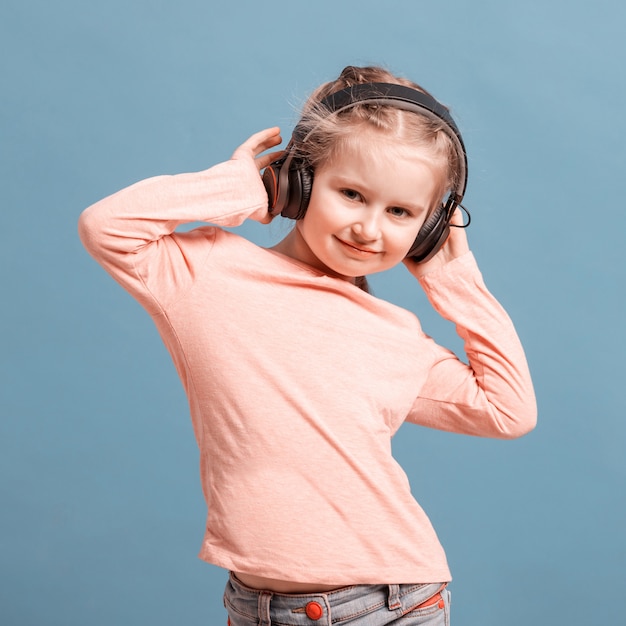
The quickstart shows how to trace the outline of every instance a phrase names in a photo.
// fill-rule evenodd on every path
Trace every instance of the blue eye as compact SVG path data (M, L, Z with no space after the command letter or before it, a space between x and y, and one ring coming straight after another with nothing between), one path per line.
M348 200L356 201L360 199L361 197L359 193L354 190L350 189L342 189L341 192Z
M391 207L390 206L389 211L394 217L401 217L408 216L409 212L405 209L400 207Z

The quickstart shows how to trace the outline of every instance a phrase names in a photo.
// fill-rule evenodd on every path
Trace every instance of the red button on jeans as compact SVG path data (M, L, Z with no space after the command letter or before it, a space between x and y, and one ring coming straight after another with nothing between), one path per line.
M307 604L305 608L305 612L308 617L313 620L319 620L323 615L323 608L318 602L312 601Z

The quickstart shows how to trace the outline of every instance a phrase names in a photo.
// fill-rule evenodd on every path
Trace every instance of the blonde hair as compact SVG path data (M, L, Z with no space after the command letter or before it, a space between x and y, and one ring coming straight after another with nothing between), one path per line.
M404 78L398 77L381 67L364 67L346 66L336 80L325 83L315 90L304 104L301 117L292 138L293 154L313 171L322 164L332 159L361 135L361 131L374 130L380 133L382 137L396 142L401 146L417 146L427 151L433 160L443 163L445 174L444 193L456 188L459 181L462 156L458 152L443 123L431 117L385 104L359 103L335 114L330 114L320 102L329 95L342 89L366 83L386 83L402 85L430 95L427 91L417 84Z

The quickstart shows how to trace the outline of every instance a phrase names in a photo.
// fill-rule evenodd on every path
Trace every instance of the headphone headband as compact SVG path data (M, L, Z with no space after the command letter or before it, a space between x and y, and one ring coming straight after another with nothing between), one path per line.
M407 86L388 83L368 83L351 86L332 93L320 101L320 105L325 108L333 115L361 104L386 105L423 115L435 121L444 123L442 129L450 138L455 146L459 159L460 173L455 192L457 204L461 202L466 189L468 177L467 158L465 147L461 134L448 109L428 94ZM305 142L314 129L311 129L301 140ZM299 125L294 129L293 136L298 137Z

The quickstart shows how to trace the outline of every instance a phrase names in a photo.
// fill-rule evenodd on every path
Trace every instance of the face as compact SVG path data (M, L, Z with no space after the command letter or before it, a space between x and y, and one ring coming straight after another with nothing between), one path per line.
M316 169L310 203L304 218L298 221L292 235L292 256L322 271L348 280L388 269L398 264L405 258L426 218L441 200L444 177L443 165L430 159L423 149L409 146L397 146L376 134L368 138L367 133L329 162ZM374 141L375 149L374 153L359 149L365 141Z

